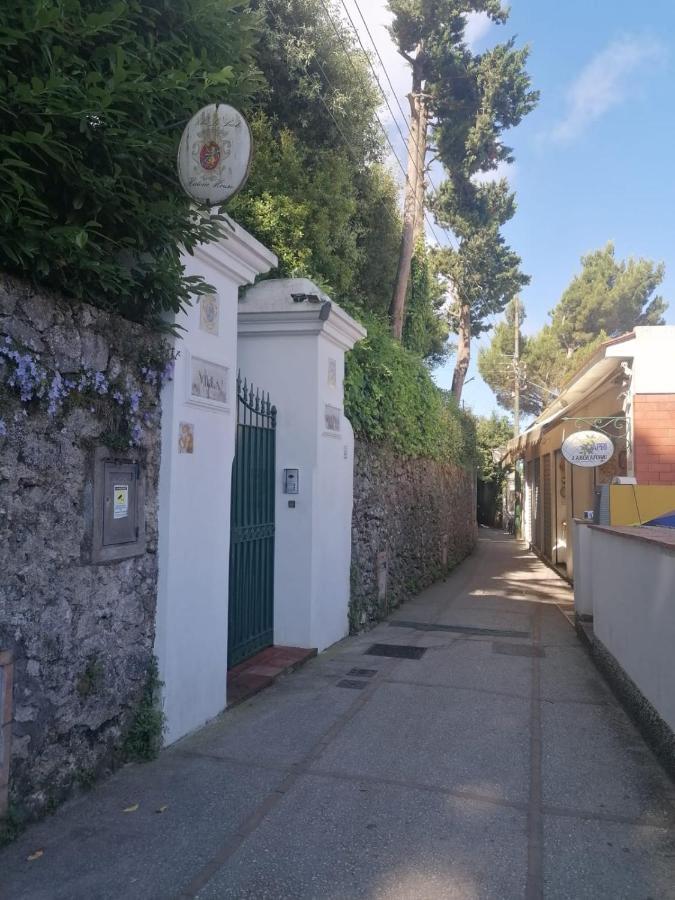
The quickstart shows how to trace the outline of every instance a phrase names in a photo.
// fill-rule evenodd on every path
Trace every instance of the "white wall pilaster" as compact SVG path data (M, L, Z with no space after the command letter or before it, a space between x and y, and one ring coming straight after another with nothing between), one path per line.
M173 381L165 386L162 396L162 452L159 495L159 576L156 631L156 652L164 685L164 707L167 719L166 743L171 743L221 712L226 701L229 549L231 476L236 424L237 315L238 288L277 264L274 255L237 225L222 241L198 247L193 255L184 254L183 261L188 275L201 275L216 289L219 309L217 335L201 327L199 302L177 315L174 323L182 329L174 344L178 355ZM226 405L202 405L190 396L190 361L195 358L226 369ZM194 426L193 453L179 452L179 430L182 422Z
M275 545L275 643L322 649L347 635L351 550L351 518L353 498L353 432L344 415L344 356L367 332L307 279L268 280L248 289L239 304L239 358L242 375L267 392L277 408L276 528ZM299 468L299 493L294 496L283 494L283 473L286 468Z

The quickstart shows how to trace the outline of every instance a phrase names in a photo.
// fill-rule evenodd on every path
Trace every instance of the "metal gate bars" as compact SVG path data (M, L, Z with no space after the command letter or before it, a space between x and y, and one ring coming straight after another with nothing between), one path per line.
M275 475L276 407L271 405L269 395L262 394L237 376L237 420L235 453L232 475L231 523L229 589L228 668L238 664L273 643L274 536L275 532Z

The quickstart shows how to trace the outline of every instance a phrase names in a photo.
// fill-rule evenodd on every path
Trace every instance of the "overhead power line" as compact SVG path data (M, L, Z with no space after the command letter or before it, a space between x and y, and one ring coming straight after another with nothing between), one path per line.
M353 161L357 163L360 162L357 158L350 141L345 134L341 126L321 92L318 92L318 97L321 103L326 110L333 122L344 143L347 150L352 156ZM317 55L315 60L327 84L332 90L336 90L320 60ZM267 9L276 20L278 25L283 29L284 23L279 15L270 5L270 0L267 0L266 5ZM395 227L400 228L401 223L394 216L388 206L383 206ZM300 24L290 11L289 13L297 28L301 28ZM308 64L305 62L303 66L307 75L311 75Z
M361 75L353 62L350 50L347 46L334 18L324 0L320 0L321 4L351 67L358 79ZM318 95L320 101L330 116L345 144L346 148L357 162L353 149L350 142L320 91ZM374 113L376 120L393 155L407 182L408 178L407 173L389 137L387 130L378 114ZM337 92L317 54L315 60L327 84L333 91ZM285 23L271 5L272 0L266 0L266 8L276 20L278 25L283 29ZM364 46L351 17L345 7L351 26L368 61L371 66L369 55ZM442 245L425 208L424 216L431 232L438 245ZM455 250L459 251L459 246L453 235L443 226L439 226L446 235L450 244L455 243ZM472 277L475 287L480 290L480 283L471 267L467 265L465 261L467 271ZM299 32L302 28L289 6L288 13ZM390 107L379 80L376 75L376 83L390 111ZM395 220L389 209L385 207L396 227L400 227L400 222ZM311 75L308 65L305 61L304 68L307 74ZM406 151L410 157L410 150L404 137ZM381 62L381 57L374 42L372 43ZM410 128L404 115L404 121L410 135ZM413 159L415 169L419 174L419 169ZM392 84L387 72L387 81ZM437 196L439 191L433 186ZM363 17L359 8L360 15Z
M377 85L399 133L403 141L407 153L418 175L424 182L426 169L421 172L403 134L383 88L347 6L344 0L340 1L346 13L353 31L362 49L375 78ZM412 131L395 91L390 77L376 43L361 10L358 0L353 0L357 9L402 116L404 124L411 139L415 143L415 147L419 149L418 139L413 138ZM321 0L322 5L345 52L350 53L325 2ZM440 230L445 234L449 244L459 251L459 244L454 235L445 226L439 225ZM480 290L480 281L475 271L465 262L468 273L474 282L474 286ZM378 121L384 133L385 137L401 168L403 167L392 145L384 126L378 116ZM440 199L440 191L436 186L429 171L426 177L437 199ZM424 216L437 244L441 245L425 208Z
M424 181L425 172L420 170L408 144L407 140L400 127L368 53L346 4L344 0L340 0L345 11L355 35L363 52L394 123L402 140L409 158L418 176ZM376 44L368 27L357 0L354 1L369 36L403 118L404 124L408 132L409 137L412 138L412 131L400 103L397 98L390 78ZM424 210L425 218L437 243L441 244L434 230L426 211ZM446 235L449 241L452 241L451 233L442 226L439 226ZM419 139L413 139L417 150L419 151ZM321 0L323 6L329 16L331 16L323 0ZM333 24L337 34L337 29Z
M370 40L372 44L390 88L393 97L398 107L404 122L406 122L406 115L401 105L382 57L365 18L361 10L358 0L354 0L355 5ZM408 125L408 130L410 130Z
M346 45L335 20L325 0L320 0L322 6L344 51L349 63L356 75L360 78L360 74L353 63L349 49ZM378 87L392 116L392 111L373 66L368 53L365 48L347 8L342 0L342 4L347 14L352 28L363 51L369 66L373 72ZM386 128L376 112L376 117L386 141L406 180L408 181L407 172L392 143ZM420 175L419 170L403 135L394 117L395 122L405 146L406 150L412 161L416 172ZM424 214L427 224L437 243L442 245L425 208Z
M416 148L419 149L419 141L413 135L405 113L397 96L387 69L374 38L360 7L358 0L353 1L363 23L371 43L374 49L395 101L401 114L405 126L408 132L409 137L413 138ZM345 0L340 0L344 8L353 30L366 57L395 124L403 140L405 140L376 72L370 61L368 52L363 43L347 7ZM430 173L428 173L428 181L437 197L440 193L433 182ZM451 239L451 232L443 226L439 226L447 235ZM424 177L424 172L420 173L413 157L411 158L418 174Z
M386 93L383 89L376 70L365 47L347 6L344 0L340 0L370 68L400 136L407 148L407 142L389 102ZM395 92L390 78L379 51L364 17L357 0L354 0L355 4L378 58L383 71L388 82L394 98L410 137L412 137L412 132L402 107ZM424 172L420 173L414 157L408 152L409 157L412 162L418 175L423 177ZM419 142L417 138L414 145L419 149Z

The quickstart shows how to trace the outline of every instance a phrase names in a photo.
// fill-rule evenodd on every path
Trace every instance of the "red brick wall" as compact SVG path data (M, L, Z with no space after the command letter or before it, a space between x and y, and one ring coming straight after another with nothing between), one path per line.
M635 475L639 484L664 484L675 485L675 394L635 394L634 399L634 449Z

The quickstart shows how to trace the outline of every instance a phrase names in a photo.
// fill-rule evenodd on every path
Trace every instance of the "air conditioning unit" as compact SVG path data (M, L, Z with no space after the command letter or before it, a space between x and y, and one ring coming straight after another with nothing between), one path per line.
M635 477L625 476L614 476L611 483L615 485L637 485L637 480Z

